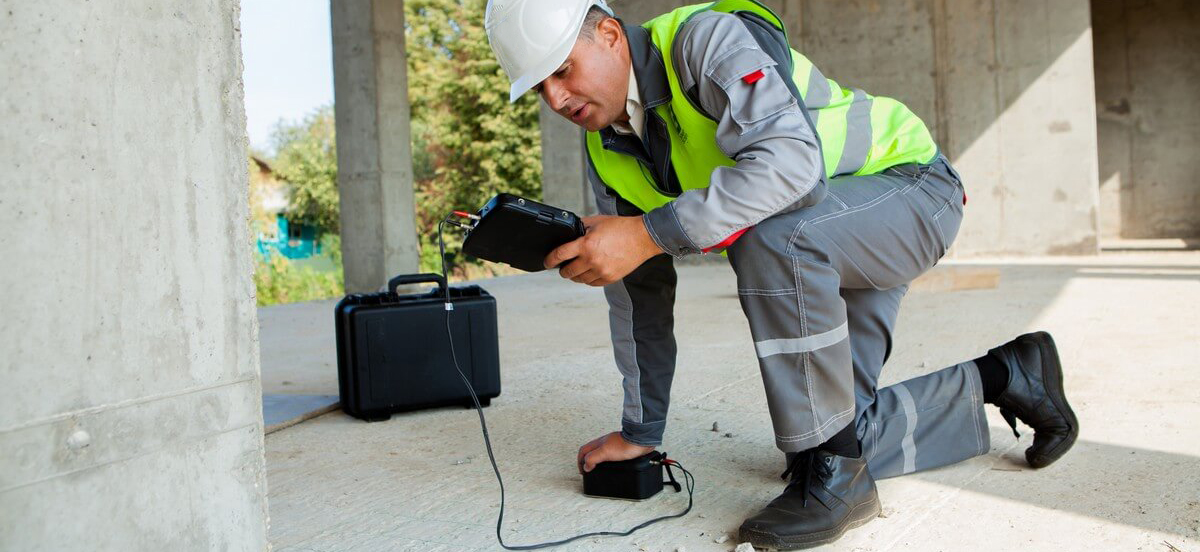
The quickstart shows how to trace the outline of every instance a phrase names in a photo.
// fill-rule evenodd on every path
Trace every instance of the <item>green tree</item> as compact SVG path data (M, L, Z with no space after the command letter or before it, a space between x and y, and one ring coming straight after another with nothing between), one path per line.
M343 274L339 264L338 269L331 271L318 271L308 267L298 265L280 255L274 255L269 260L258 257L256 252L256 269L254 275L256 289L257 305L262 306L335 298L344 294ZM340 252L336 255L340 258Z
M334 112L331 105L316 110L300 122L278 122L274 130L272 140L276 153L270 164L274 175L266 176L251 160L251 201L257 205L272 186L285 186L289 200L286 215L288 219L316 225L321 231L320 241L323 255L329 257L335 269L331 271L317 270L289 260L278 254L263 259L256 251L256 270L254 276L259 306L332 298L344 294L339 231L339 200L338 196ZM258 219L268 218L266 224L274 224L274 213L260 213Z
M316 110L302 121L297 123L280 122L276 125L272 139L276 152L273 167L277 178L287 183L289 198L289 206L286 214L290 220L303 221L314 224L324 232L338 234L340 229L334 113L332 106L325 106Z
M413 119L418 231L422 235L424 268L436 268L436 239L436 223L452 209L476 209L489 197L501 191L533 197L541 197L541 155L537 97L530 93L513 105L508 102L509 81L490 50L483 25L487 0L409 0L405 2L409 92Z

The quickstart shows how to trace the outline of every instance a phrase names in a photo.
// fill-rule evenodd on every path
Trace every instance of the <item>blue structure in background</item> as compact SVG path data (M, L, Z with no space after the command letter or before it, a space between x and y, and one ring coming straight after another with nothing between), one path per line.
M288 221L283 214L278 214L276 219L277 223L277 231L274 237L261 233L256 243L259 252L265 259L269 259L273 254L278 254L292 260L305 259L322 253L319 238L319 232L316 226L297 222Z

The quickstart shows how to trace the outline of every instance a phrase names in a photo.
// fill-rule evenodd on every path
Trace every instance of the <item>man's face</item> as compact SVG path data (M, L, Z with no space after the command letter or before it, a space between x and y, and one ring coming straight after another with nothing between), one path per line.
M580 36L567 59L554 74L544 80L535 88L545 101L554 111L589 131L597 131L626 115L625 108L629 79L629 56L621 26L617 20L609 18L599 24L591 38Z

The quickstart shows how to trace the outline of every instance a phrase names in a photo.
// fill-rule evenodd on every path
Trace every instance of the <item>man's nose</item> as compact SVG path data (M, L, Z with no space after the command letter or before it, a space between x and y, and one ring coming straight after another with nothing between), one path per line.
M569 95L565 93L565 89L557 83L553 82L553 79L548 79L542 83L542 97L550 108L562 115L566 107Z

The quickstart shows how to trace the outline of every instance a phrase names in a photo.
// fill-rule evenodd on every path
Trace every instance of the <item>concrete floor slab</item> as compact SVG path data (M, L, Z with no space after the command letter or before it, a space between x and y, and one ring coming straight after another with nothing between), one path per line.
M997 287L959 291L915 290L905 299L883 385L978 355L1022 332L1045 328L1055 334L1066 367L1068 391L1082 424L1080 442L1060 463L1039 472L1027 468L1021 456L1032 435L1016 440L996 412L990 410L992 453L950 467L879 482L885 516L849 534L829 550L1095 550L1200 551L1200 366L1200 252L1106 254L1100 257L969 261L947 265L999 271ZM473 412L457 407L395 415L390 421L368 424L334 412L266 436L271 540L276 551L407 550L498 550L494 524L500 497ZM641 504L585 498L574 465L575 449L587 440L620 427L621 389L608 341L607 312L601 291L565 282L552 273L493 279L482 284L498 299L503 392L484 412L507 490L504 537L511 544L542 542L586 531L628 528L646 519L682 509L687 497L669 491ZM739 309L731 271L720 264L681 267L676 316L680 353L664 447L696 474L696 504L689 516L655 525L630 537L581 541L561 550L732 551L737 539L714 543L781 490L782 455L775 449L748 328ZM260 309L264 392L336 394L331 301Z

